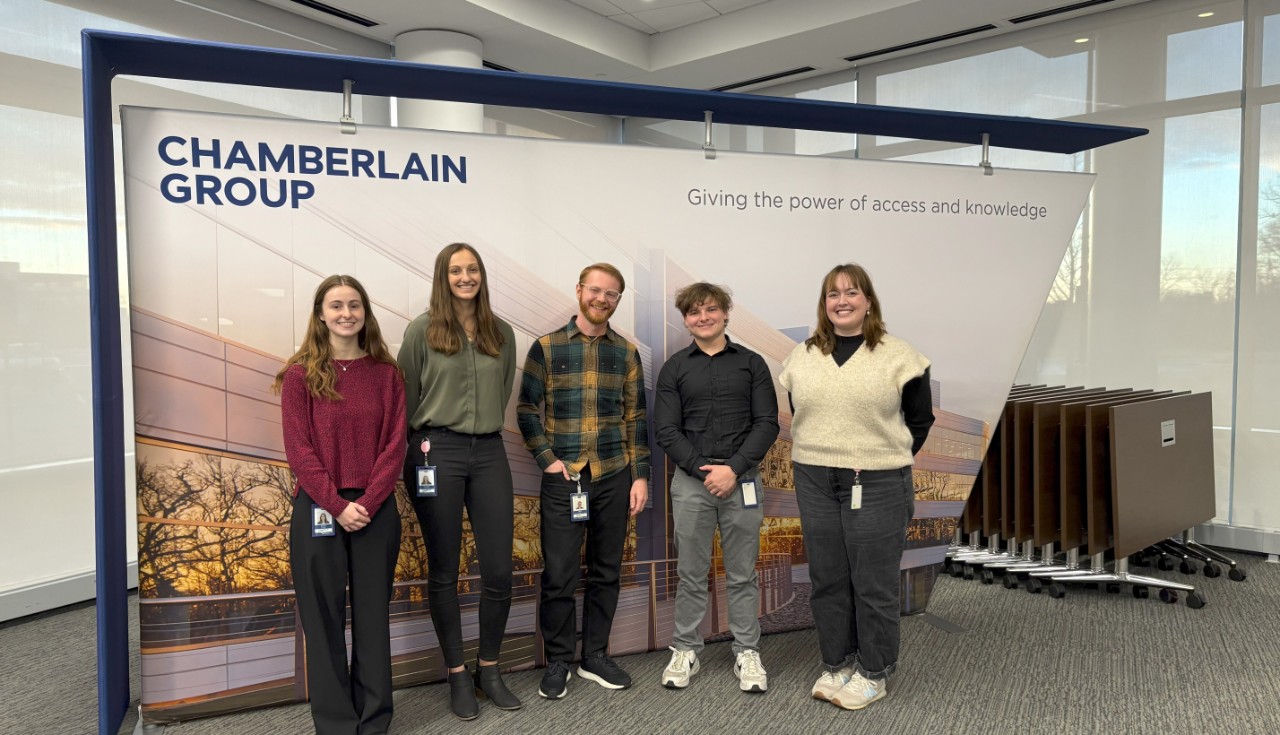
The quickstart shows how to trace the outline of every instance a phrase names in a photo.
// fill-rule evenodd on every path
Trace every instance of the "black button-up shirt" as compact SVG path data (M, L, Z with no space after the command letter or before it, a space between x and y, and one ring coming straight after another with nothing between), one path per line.
M759 464L779 434L777 397L768 367L760 355L726 338L726 347L714 355L705 354L694 342L668 359L659 373L653 416L657 442L671 460L692 477L703 480L707 474L698 467L715 463L726 463L739 477Z

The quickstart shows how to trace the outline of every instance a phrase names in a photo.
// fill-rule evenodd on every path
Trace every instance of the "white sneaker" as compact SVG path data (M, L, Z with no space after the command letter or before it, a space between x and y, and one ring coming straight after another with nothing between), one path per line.
M662 684L668 688L683 688L687 687L693 674L699 672L699 664L695 650L681 650L671 647L673 654L669 663L663 673Z
M886 679L869 679L856 672L852 677L830 700L834 704L846 709L853 710L861 709L879 699L883 698L887 694Z
M812 688L811 694L814 698L826 701L831 701L833 696L843 688L853 675L852 667L844 667L836 672L824 671Z
M767 688L767 673L762 665L758 651L747 649L737 654L734 669L734 674L739 680L740 690L744 692L765 692Z

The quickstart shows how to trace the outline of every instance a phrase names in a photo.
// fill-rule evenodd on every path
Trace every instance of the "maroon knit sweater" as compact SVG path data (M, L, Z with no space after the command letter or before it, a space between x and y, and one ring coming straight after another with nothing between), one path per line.
M347 371L337 370L336 390L344 399L336 401L312 396L307 387L303 365L293 364L286 373L281 392L282 420L286 458L297 479L295 490L302 488L312 500L337 518L350 502L338 496L338 488L363 488L366 494L355 500L373 516L394 491L406 452L406 423L403 379L393 365L376 361L366 356L350 364Z

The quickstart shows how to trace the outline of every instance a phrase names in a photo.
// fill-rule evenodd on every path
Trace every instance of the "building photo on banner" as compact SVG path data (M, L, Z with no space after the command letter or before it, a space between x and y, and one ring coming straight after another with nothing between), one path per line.
M537 337L563 327L579 310L574 290L583 267L600 261L616 265L627 283L609 325L638 348L650 411L659 370L692 339L672 301L677 289L699 280L722 284L733 291L730 338L763 356L777 388L780 435L761 464L760 611L765 633L809 625L808 571L791 468L791 406L779 379L784 359L813 332L824 276L835 264L857 262L872 275L889 332L916 347L930 361L935 425L914 466L915 508L901 567L902 611L923 612L1013 378L1093 183L1093 175L890 162L722 152L712 160L696 150L657 149L363 126L352 136L329 124L126 107L122 114L137 488L142 714L147 721L168 722L308 698L289 549L294 478L285 459L280 400L270 389L276 373L302 343L315 288L333 274L351 274L363 284L392 355L398 352L407 326L428 308L436 255L452 242L469 243L483 256L493 312L513 328L518 367ZM624 551L621 595L608 649L614 655L670 646L677 575L668 490L675 468L652 441L653 461L649 506L629 528ZM539 540L539 466L525 448L516 420L516 390L507 406L501 434L514 479L513 602L499 661L505 669L545 665L536 609L542 561ZM444 679L444 656L427 608L427 553L409 495L401 486L394 497L402 525L390 614L393 680L399 686ZM480 593L479 556L469 526L464 528L458 587L468 654L474 651ZM701 631L710 638L729 632L722 568Z

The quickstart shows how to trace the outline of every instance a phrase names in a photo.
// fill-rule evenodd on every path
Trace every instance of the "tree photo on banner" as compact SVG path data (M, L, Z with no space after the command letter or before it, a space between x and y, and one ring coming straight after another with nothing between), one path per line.
M484 255L494 313L512 326L521 358L537 336L562 327L578 310L573 288L582 267L601 260L618 266L628 285L610 325L639 348L649 399L661 364L691 339L671 301L676 289L702 279L733 289L732 339L761 354L777 383L782 361L813 330L823 275L837 263L858 262L872 274L890 333L909 341L930 360L936 424L915 465L916 504L902 565L903 609L923 611L995 421L1093 182L1091 175L1002 170L985 177L980 168L735 153L708 160L699 152L371 127L346 136L330 124L127 108L123 112L138 493L143 716L150 721L170 721L307 698L286 538L294 480L284 460L278 397L269 391L273 376L302 340L313 291L329 274L352 274L364 284L393 355L407 326L428 304L434 258L450 242L468 242ZM653 507L638 516L627 538L617 621L608 650L617 655L669 646L676 577L665 502L670 470L655 447ZM765 632L808 624L807 571L790 462L791 419L785 392L778 386L781 434L762 464L761 582ZM515 482L514 599L502 652L503 668L543 664L534 611L538 570L539 468L523 447L511 399L502 433ZM404 530L391 609L393 672L397 686L443 679L445 669L426 604L426 553L407 494L396 493ZM474 542L465 528L458 592L465 623L476 618L480 584ZM712 635L726 632L711 615Z

